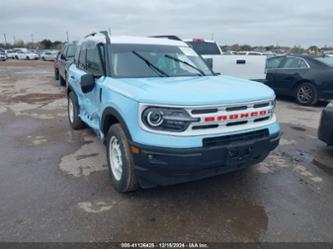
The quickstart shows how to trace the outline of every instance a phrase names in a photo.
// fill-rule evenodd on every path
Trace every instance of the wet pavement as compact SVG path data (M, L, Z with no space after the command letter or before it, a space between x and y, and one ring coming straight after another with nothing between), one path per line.
M7 61L0 64L0 237L0 241L176 241L295 241L300 242L333 241L333 170L327 166L333 166L333 152L317 139L316 135L320 113L324 106L310 107L301 107L288 100L279 100L277 106L277 115L282 127L283 133L280 146L262 163L245 170L196 182L161 188L142 190L128 194L118 194L111 185L106 166L105 149L91 130L71 131L67 120L65 90L53 78L52 63L33 61Z

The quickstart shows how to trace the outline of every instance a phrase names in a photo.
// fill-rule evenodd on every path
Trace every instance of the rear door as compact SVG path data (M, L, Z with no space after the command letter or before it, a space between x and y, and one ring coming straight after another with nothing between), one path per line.
M266 79L265 83L272 88L277 92L278 91L275 86L276 86L275 79L276 79L276 75L280 69L280 66L281 68L283 62L286 58L285 56L282 56L278 57L268 58L266 64Z
M278 68L274 70L273 77L273 83L272 87L275 89L278 94L289 95L293 94L292 90L295 84L302 79L303 79L303 75L307 73L310 69L310 67L306 60L300 57L292 56L287 56L281 63Z
M66 59L66 55L68 46L65 46L61 52L60 59L59 68L59 72L62 78L63 77L65 80L65 73Z

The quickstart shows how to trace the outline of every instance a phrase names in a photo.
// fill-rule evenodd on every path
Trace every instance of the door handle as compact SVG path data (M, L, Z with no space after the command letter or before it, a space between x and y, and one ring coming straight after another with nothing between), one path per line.
M75 79L75 77L74 76L70 76L71 79Z

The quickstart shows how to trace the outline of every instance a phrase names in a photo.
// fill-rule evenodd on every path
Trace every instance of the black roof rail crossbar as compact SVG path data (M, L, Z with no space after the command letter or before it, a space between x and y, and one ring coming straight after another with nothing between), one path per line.
M89 34L85 36L83 37L86 38L90 36L95 36L96 34L96 32L94 32Z
M172 35L156 35L154 36L149 36L152 38L167 38L165 39L175 40L182 41L178 36Z
M90 36L94 36L98 33L100 33L104 35L106 40L106 43L110 43L110 39L109 35L107 31L100 31L98 32L94 32L89 34L84 37L85 38L89 37Z

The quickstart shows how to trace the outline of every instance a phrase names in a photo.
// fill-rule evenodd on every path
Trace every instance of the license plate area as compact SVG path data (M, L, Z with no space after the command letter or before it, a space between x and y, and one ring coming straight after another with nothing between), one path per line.
M252 157L254 150L254 145L250 144L246 145L240 146L230 147L229 147L227 151L227 162L230 164L238 164L247 161L248 159Z

